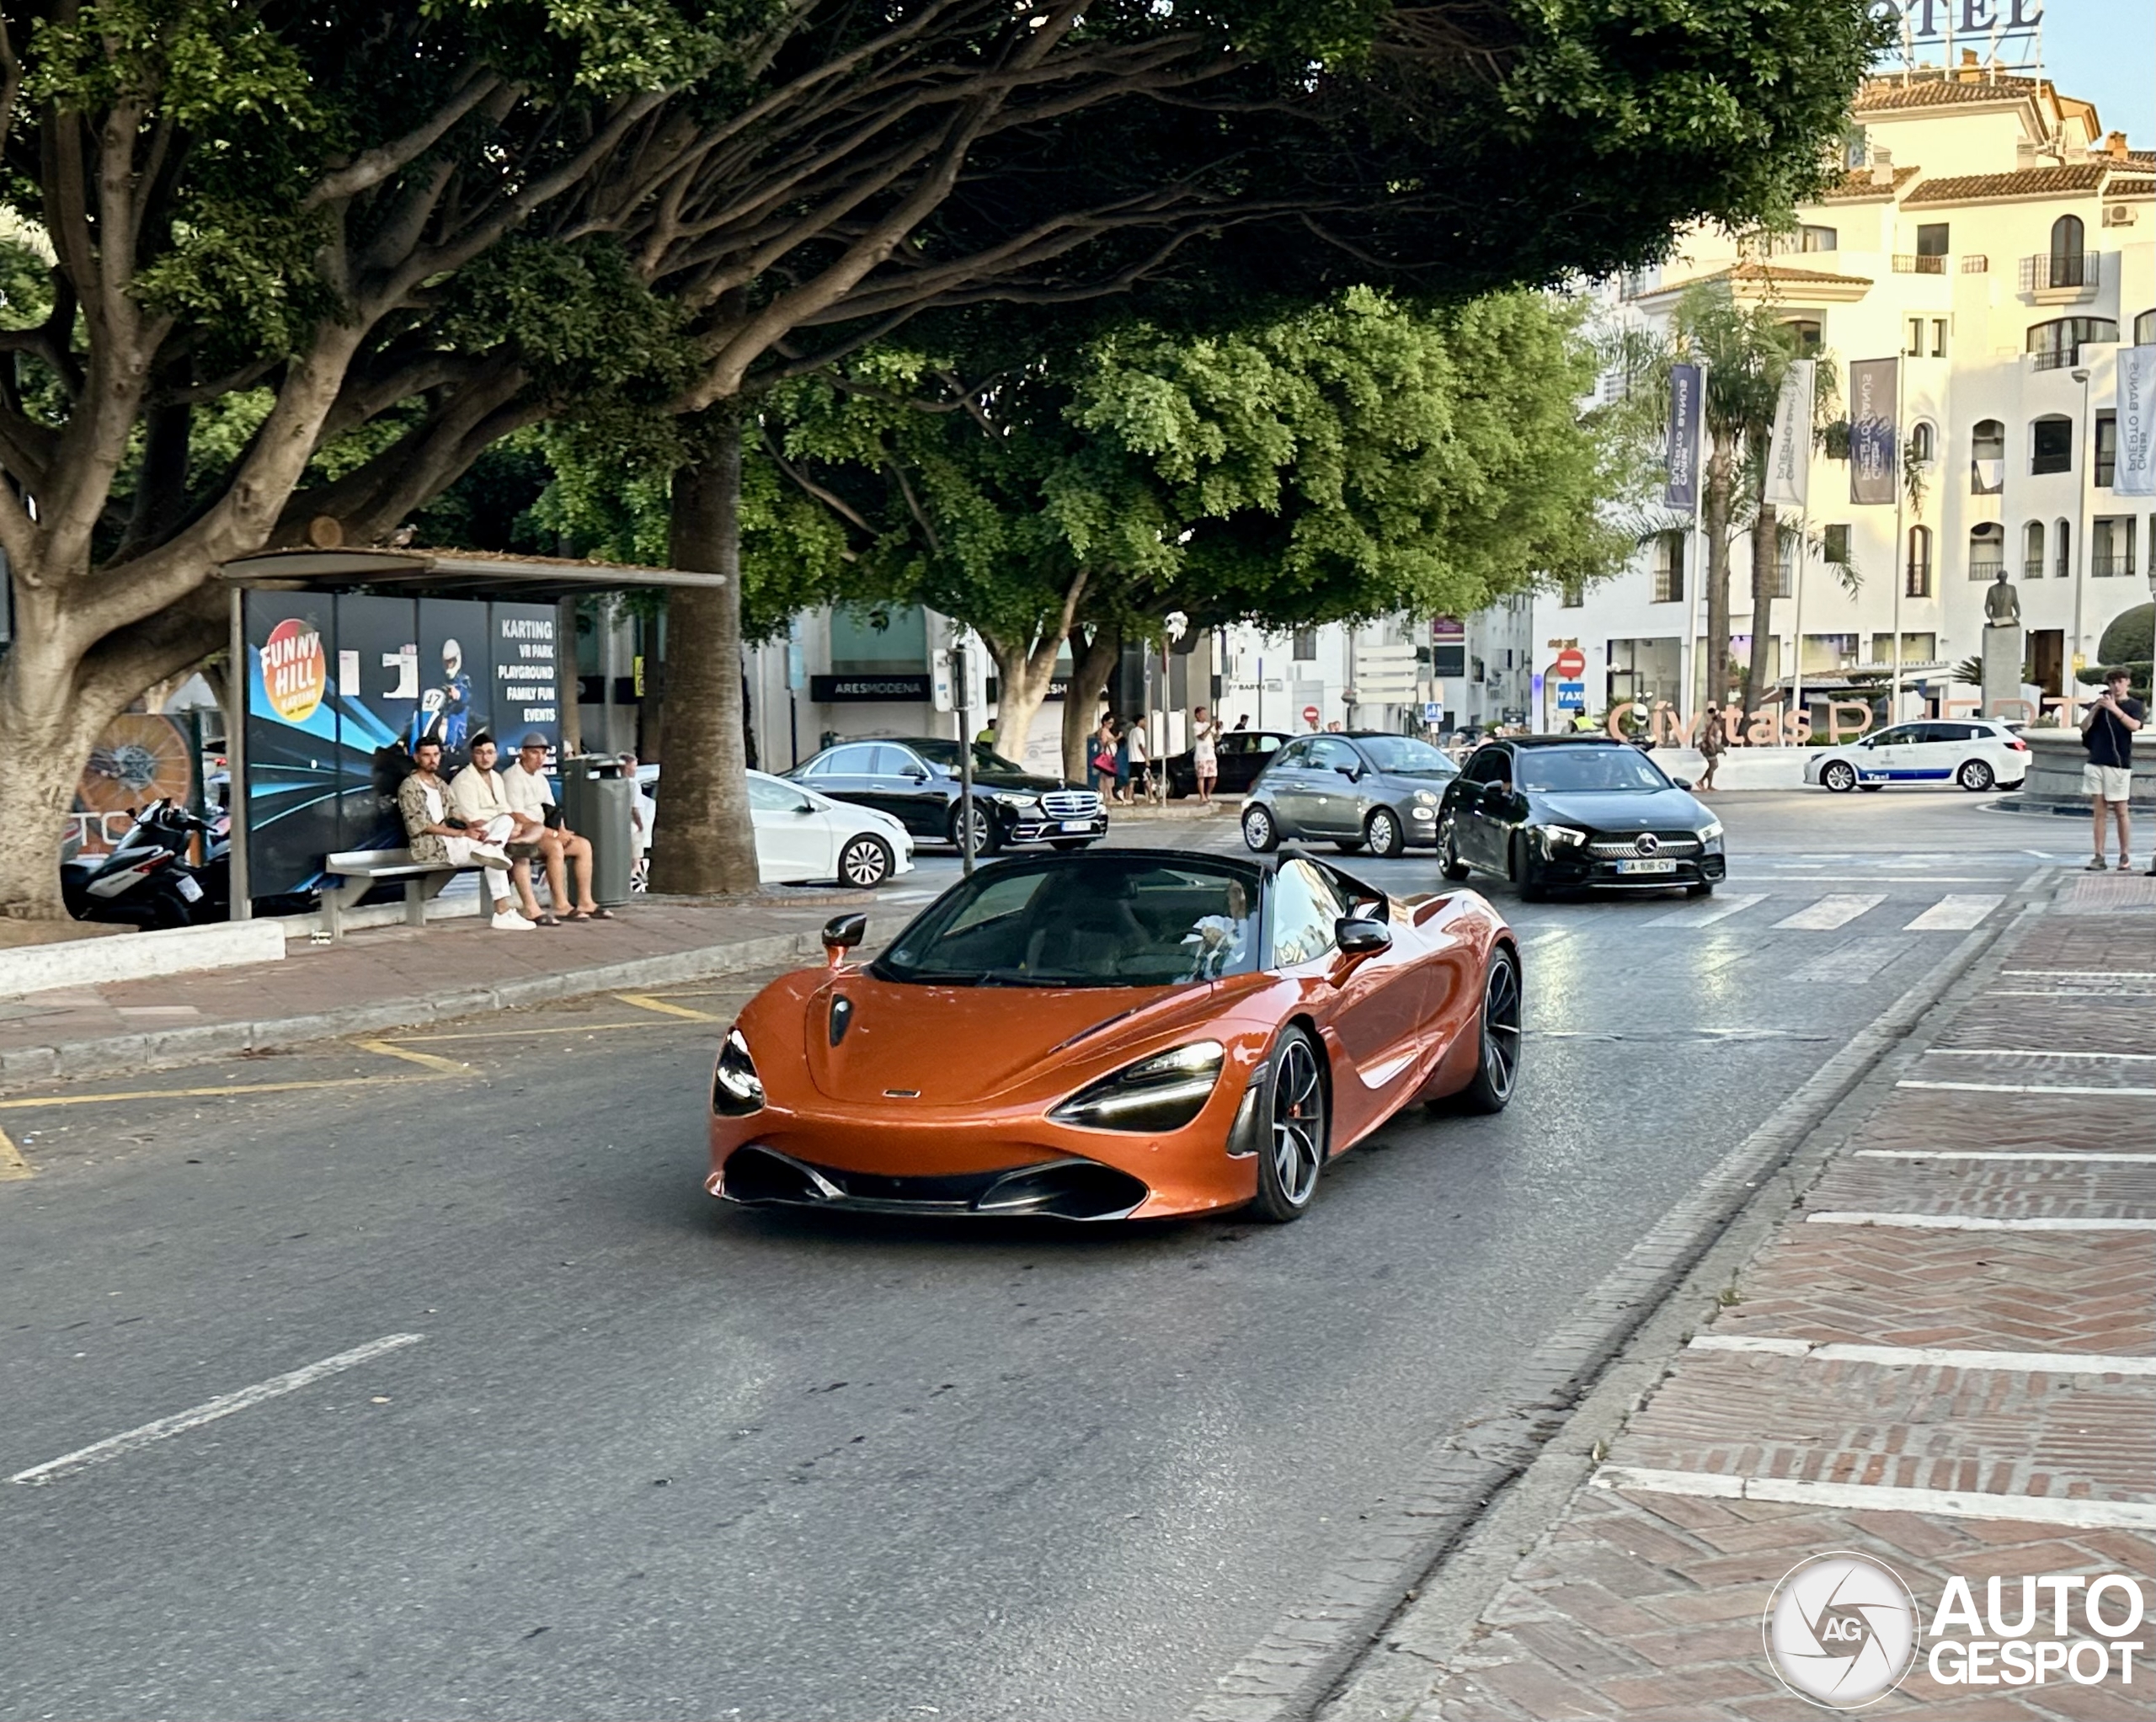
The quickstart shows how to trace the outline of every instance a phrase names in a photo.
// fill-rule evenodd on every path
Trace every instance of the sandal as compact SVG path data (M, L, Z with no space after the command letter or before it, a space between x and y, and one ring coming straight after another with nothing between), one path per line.
M542 913L533 921L533 925L542 927L551 927L561 925L560 920L551 914Z

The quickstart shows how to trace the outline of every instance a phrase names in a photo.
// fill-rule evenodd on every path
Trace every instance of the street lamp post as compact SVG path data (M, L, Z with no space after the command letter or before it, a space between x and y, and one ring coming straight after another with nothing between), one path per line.
M2063 686L2066 701L2062 720L2069 727L2074 722L2079 674L2085 654L2084 642L2085 590L2088 558L2088 481L2092 440L2089 408L2091 368L2079 365L2071 371L2072 379L2082 385L2083 410L2077 430L2076 464L2079 477L2076 518L2073 524L2075 562L2072 640Z

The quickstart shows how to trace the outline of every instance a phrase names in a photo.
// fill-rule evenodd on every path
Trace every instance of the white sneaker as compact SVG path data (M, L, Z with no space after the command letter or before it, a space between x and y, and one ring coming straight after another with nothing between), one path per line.
M508 870L513 864L504 851L495 845L474 842L469 852L472 857L493 868Z
M513 908L495 909L490 919L490 928L501 930L532 930L533 924L525 919L516 909Z

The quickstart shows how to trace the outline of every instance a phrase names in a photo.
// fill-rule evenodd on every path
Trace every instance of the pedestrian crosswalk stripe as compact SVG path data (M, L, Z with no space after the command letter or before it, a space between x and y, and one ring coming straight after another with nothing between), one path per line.
M1606 1490L1784 1503L1814 1508L1921 1513L1956 1517L2089 1528L2156 1529L2156 1505L2138 1501L1958 1491L1790 1478L1759 1477L1606 1464L1592 1474L1590 1485Z
M2107 1373L2131 1376L2156 1376L2156 1357L2143 1355L1895 1346L1838 1341L1816 1341L1792 1336L1704 1334L1694 1336L1688 1347L1693 1351L1787 1356L1819 1362L1868 1363L1889 1367L1935 1367L2024 1373Z
M1796 983L1860 984L1869 980L1913 947L1909 941L1891 935L1855 938L1838 945L1814 957L1790 973L1789 979Z
M1659 927L1700 927L1714 924L1766 899L1764 893L1726 896L1692 904L1646 921L1646 925Z
M1979 925L2004 900L2004 894L1949 893L1906 924L1905 930L1969 930Z
M1832 930L1852 922L1887 899L1885 893L1831 893L1774 924L1778 930Z

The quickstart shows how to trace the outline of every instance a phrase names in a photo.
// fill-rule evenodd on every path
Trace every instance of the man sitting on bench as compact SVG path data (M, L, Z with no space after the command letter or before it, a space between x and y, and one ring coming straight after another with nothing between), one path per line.
M504 850L451 810L448 786L438 775L443 751L440 739L426 737L411 749L414 769L400 784L397 797L414 862L461 868L477 861L505 873L513 865ZM527 929L531 924L515 912L510 897L494 897L493 926L504 930Z
M508 806L513 813L539 824L538 849L556 912L567 922L615 919L611 911L600 907L592 894L592 849L588 839L569 829L561 818L544 767L549 744L545 736L533 731L521 739L516 760L499 774ZM572 903L572 884L580 882L582 897Z
M493 768L499 750L490 734L482 730L470 743L470 763L449 781L452 813L502 846L512 863L510 880L522 906L522 918L529 923L552 927L559 924L557 917L542 911L534 891L531 861L538 853L544 828L539 820L526 817L510 804L502 776Z

